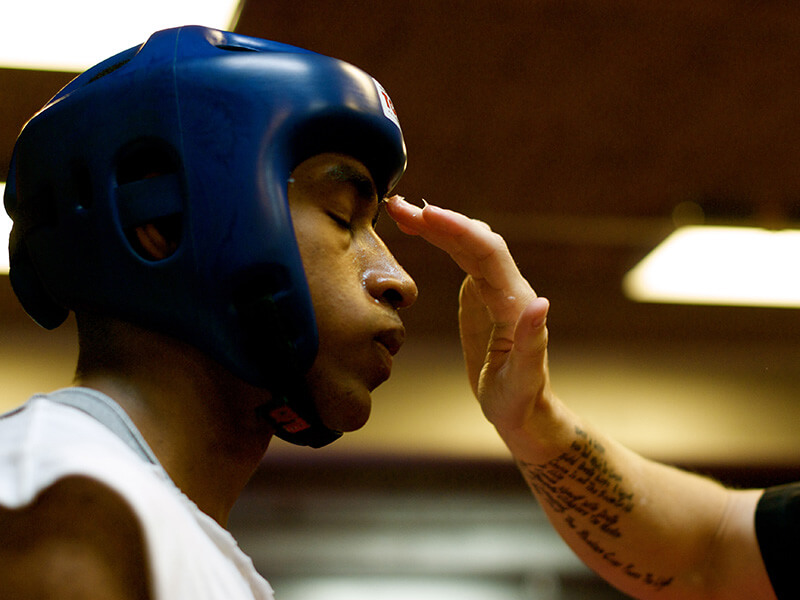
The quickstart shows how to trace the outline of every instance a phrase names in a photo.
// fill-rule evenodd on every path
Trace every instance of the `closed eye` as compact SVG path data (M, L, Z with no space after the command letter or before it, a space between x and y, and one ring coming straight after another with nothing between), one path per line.
M352 226L351 222L347 219L337 214L332 212L327 212L328 215L337 226L343 229L348 231L352 231Z

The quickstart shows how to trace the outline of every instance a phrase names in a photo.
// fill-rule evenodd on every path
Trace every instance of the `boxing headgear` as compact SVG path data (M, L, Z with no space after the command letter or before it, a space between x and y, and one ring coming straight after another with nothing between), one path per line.
M345 154L360 160L369 170L381 195L392 189L406 168L405 144L390 100L376 80L350 64L288 45L195 26L157 32L144 44L116 55L75 78L26 124L15 146L4 203L14 222L10 241L11 283L25 310L42 326L55 329L73 309L112 316L174 337L199 348L249 384L269 389L276 400L262 412L275 424L277 435L293 443L320 447L339 436L321 423L303 378L314 360L318 345L314 312L287 205L287 183L293 169L307 158L327 151ZM170 224L179 239L178 250L163 260L152 260L138 251L129 234L138 226L150 223Z

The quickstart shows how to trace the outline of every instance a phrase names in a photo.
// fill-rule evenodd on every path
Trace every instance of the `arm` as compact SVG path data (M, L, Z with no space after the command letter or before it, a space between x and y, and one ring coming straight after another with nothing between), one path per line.
M135 517L125 501L115 493L101 484L85 478L71 477L60 481L41 493L32 504L17 510L0 509L0 596L22 600L46 598L65 598L85 600L147 600L150 596L142 535Z
M546 315L550 304L536 294L518 270L502 238L482 223L430 205L422 209L393 197L387 209L404 232L420 236L448 253L467 274L459 296L461 337L470 382L483 411L508 446L526 480L557 531L583 561L613 585L634 597L689 600L716 598L775 599L760 556L754 529L754 511L761 491L733 491L700 477L647 460L610 440L572 413L553 393L548 376Z

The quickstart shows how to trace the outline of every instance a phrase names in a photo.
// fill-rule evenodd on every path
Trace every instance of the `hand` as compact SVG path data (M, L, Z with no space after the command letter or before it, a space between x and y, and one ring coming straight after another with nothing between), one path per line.
M461 288L459 318L462 344L470 383L486 417L505 436L532 422L534 411L543 398L550 395L547 368L547 339L546 318L549 306L547 300L538 297L519 271L502 237L492 231L488 225L455 212L430 205L419 208L396 196L387 201L387 211L403 232L419 236L448 253L467 275Z

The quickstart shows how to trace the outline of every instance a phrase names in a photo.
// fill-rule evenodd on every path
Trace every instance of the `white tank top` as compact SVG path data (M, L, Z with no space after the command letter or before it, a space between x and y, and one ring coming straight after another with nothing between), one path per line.
M62 478L75 475L91 477L119 493L129 504L142 527L155 600L273 600L273 590L256 571L250 558L243 553L230 533L203 512L175 486L136 430L119 407L107 396L85 388L68 388L49 395L35 395L22 407L0 418L0 505L13 509L27 505L43 490ZM104 406L124 420L130 439L126 440L95 416L67 404L86 402Z

